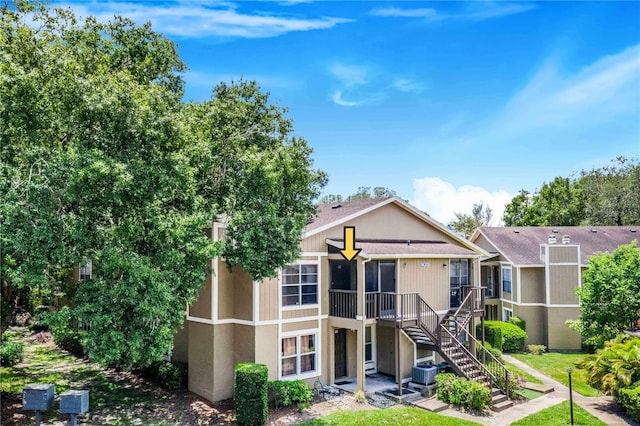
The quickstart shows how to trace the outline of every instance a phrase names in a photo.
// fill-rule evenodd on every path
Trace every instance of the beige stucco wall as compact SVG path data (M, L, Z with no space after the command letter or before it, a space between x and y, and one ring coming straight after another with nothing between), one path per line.
M449 294L449 261L446 259L400 259L396 267L398 278L398 291L402 293L407 293L416 292L436 311L448 309L450 301ZM447 264L447 268L442 266Z
M218 259L215 272L217 273L218 293L218 319L229 319L233 318L234 312L234 296L235 292L234 279L233 275L229 271L226 262L222 260Z
M217 401L214 391L214 344L213 325L190 322L189 327L188 362L189 366L188 371L188 385L189 391L193 392L211 401Z
M258 287L259 291L259 317L261 321L266 321L278 319L278 305L279 307L278 290L279 282L277 278L266 279L259 283Z
M356 238L382 238L424 240L441 240L459 245L459 243L443 233L394 203L390 203L366 214L322 232L308 237L303 241L302 248L304 252L327 252L326 238L344 238L344 226L355 226L357 231ZM392 228L388 224L393 224Z
M526 332L528 336L525 344L542 344L547 345L546 336L546 320L545 307L541 306L517 306L516 304L514 311L514 315L526 320Z
M550 299L550 304L577 304L578 302L575 290L578 285L579 279L578 265L549 265Z
M211 319L211 304L212 296L211 298L212 288L212 277L210 273L207 273L207 275L201 286L199 290L198 296L196 300L189 308L189 314L192 316L201 318L206 319Z
M579 333L568 328L565 323L567 319L576 319L579 314L579 308L547 308L548 334L548 343L547 345L550 350L577 350L581 349L581 338Z
M255 362L267 365L269 374L269 380L278 380L278 368L280 349L280 343L278 339L278 326L274 324L255 327Z
M181 362L188 363L189 334L189 321L185 321L183 326L174 336L174 347L171 355L171 359L175 361Z
M540 267L533 267L531 268L520 268L520 273L521 281L520 288L522 292L521 297L521 303L546 303L545 296L545 269Z

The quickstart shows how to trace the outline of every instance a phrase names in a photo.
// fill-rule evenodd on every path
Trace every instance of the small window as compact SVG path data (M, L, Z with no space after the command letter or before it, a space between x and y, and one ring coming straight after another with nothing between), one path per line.
M509 321L513 315L513 311L509 309L505 308L503 308L503 321L505 322L509 322Z
M80 264L79 271L79 277L81 281L87 281L91 279L92 277L92 264L91 260L87 260L84 264Z
M281 284L282 282L282 306L289 306L313 304L317 304L318 272L318 264L303 264L301 265L289 265L283 270Z
M503 292L510 293L512 292L512 272L511 268L503 268L502 271L502 288Z
M307 373L311 373L316 371L316 335L306 335L283 338L281 342L281 377L301 375Z

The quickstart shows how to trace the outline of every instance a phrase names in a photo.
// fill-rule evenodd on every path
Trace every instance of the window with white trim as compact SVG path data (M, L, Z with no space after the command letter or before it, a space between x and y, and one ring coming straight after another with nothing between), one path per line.
M282 286L282 306L290 306L314 304L318 303L318 264L296 264L294 265L287 265L282 272L281 282Z
M286 337L281 340L281 376L284 377L302 375L316 371L316 362L317 358L316 349L316 334Z
M512 271L510 267L508 268L504 268L503 266L502 271L502 288L503 292L510 293L512 292Z
M509 309L505 308L503 308L503 321L505 322L509 322L509 321L513 315L513 311Z

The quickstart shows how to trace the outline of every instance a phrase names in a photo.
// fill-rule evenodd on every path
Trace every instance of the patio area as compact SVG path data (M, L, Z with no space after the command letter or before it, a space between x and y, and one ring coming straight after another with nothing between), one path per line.
M397 392L397 384L392 376L390 376L378 373L368 374L367 373L365 381L365 391L367 395L378 393L383 393L383 391L393 389ZM332 386L353 394L356 390L356 378L346 378L348 379L339 380Z

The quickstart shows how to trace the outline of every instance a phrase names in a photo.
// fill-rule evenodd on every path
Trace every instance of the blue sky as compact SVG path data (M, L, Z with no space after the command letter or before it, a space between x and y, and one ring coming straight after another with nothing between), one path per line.
M522 188L532 192L556 176L568 176L580 170L603 166L617 156L640 157L640 2L406 2L320 2L298 1L266 2L75 2L70 5L83 16L90 14L105 20L118 13L140 23L148 21L178 44L182 59L188 64L186 100L208 99L214 84L241 78L257 80L279 105L288 107L297 135L305 137L314 150L315 165L331 176L324 193L350 195L360 186L386 186L445 224L453 218L453 211L469 212L474 201L488 203L499 220L505 203Z

